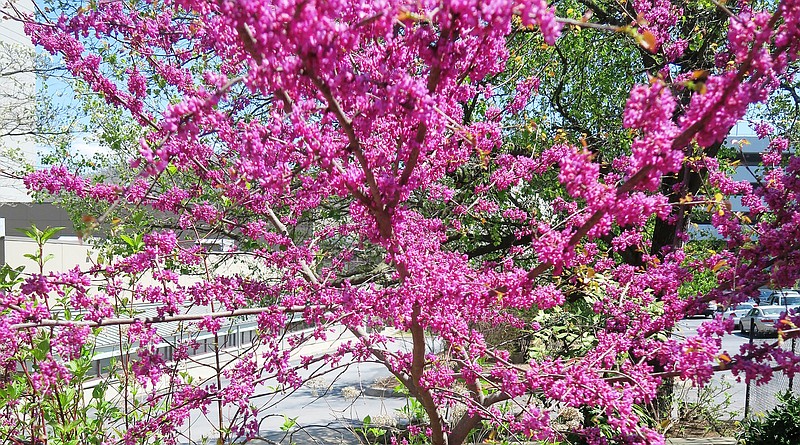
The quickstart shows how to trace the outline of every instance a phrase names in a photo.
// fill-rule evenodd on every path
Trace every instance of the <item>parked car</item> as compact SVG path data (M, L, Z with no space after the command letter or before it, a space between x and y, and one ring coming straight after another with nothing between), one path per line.
M752 331L754 336L777 332L776 323L780 318L782 313L786 313L786 307L782 306L757 306L750 309L750 311L739 319L739 330L743 333L749 333L752 323Z
M772 292L768 298L764 303L768 305L785 306L783 308L800 306L800 291L793 289L779 289Z
M725 319L732 318L734 325L738 327L739 325L740 318L746 315L752 308L756 306L754 302L743 302L730 307L722 313L722 318Z
M718 311L719 310L718 305L715 301L712 300L712 301L708 303L700 315L701 315L707 318L715 316Z
M772 289L766 288L759 288L759 294L756 298L756 305L761 304L766 304L767 301L774 291Z

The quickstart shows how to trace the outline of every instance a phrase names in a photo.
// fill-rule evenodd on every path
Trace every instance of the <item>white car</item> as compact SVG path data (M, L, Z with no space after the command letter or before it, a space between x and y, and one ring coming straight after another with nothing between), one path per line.
M790 308L800 306L800 291L793 289L779 289L772 292L765 303L769 305L784 306L784 308Z
M738 327L739 325L740 318L747 314L756 304L749 302L743 302L730 307L722 313L723 320L730 318L732 318L734 325Z
M748 333L752 329L753 336L758 336L764 334L777 332L776 323L787 310L785 306L757 306L752 308L749 312L740 318L738 326L742 333Z

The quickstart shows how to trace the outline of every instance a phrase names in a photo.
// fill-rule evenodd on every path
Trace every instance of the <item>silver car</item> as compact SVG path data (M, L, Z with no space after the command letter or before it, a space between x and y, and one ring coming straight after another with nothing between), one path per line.
M754 303L750 302L743 302L730 307L722 313L723 320L730 318L733 320L734 326L738 326L736 327L739 328L739 324L740 318L746 315L755 305Z
M786 306L755 306L739 320L739 328L742 333L748 333L752 329L753 335L756 336L763 334L772 333L777 333L776 323L780 318L782 314L786 312Z

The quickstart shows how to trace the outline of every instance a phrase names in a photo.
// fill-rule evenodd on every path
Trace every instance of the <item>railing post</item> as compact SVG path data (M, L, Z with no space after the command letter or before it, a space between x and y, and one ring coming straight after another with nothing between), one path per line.
M793 385L794 375L793 373L789 379L789 392L793 394ZM794 336L791 340L791 346L793 355L794 354L796 353L796 339Z

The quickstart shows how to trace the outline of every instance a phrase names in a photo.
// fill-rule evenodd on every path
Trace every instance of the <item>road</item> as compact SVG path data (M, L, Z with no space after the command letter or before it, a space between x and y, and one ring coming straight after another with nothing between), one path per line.
M260 406L269 407L262 410L259 429L264 437L275 442L304 444L321 443L359 443L353 432L355 420L360 420L368 415L373 419L396 417L407 402L402 398L390 397L386 398L361 396L353 397L378 379L389 376L388 372L382 365L374 363L354 364L306 384L295 392L256 399ZM702 390L680 381L676 383L676 396L685 401L693 401L705 396L711 403L711 408L723 417L742 418L744 411L746 392L746 385L726 371L716 373L706 389ZM191 424L181 428L185 437L180 441L190 443L203 443L203 437L211 437L219 418L216 409L210 409L207 415L193 413ZM722 349L732 354L739 351L740 346L749 342L749 337L738 333L723 338ZM674 335L692 335L706 319L694 318L681 321ZM346 332L342 337L332 342L322 342L316 345L310 345L315 351L306 350L303 354L324 352L333 349L341 342L351 338ZM769 385L758 388L760 397L765 399L767 404L772 403L772 395L783 388L786 384L778 382L772 389ZM282 428L290 418L298 421L290 430L294 435L288 438ZM256 389L256 393L267 393L274 382L267 382ZM408 348L407 342L398 336L395 346L398 350ZM753 342L773 342L775 338L756 338ZM229 418L234 412L225 411L222 418ZM725 404L726 396L730 396L729 402ZM765 404L764 399L755 402Z
M387 376L388 372L382 365L371 363L350 365L346 372L333 374L328 378L311 385L307 384L293 392L268 398L256 398L250 402L262 406L269 406L263 412L259 428L261 435L277 442L290 443L304 443L313 437L323 443L352 443L354 438L352 420L359 420L367 416L376 419L382 417L394 417L406 403L404 398L383 398L359 396L354 399L348 393L354 389L360 391L378 379ZM210 409L208 415L193 413L191 425L183 429L186 441L202 443L203 436L208 437L213 434L212 424L216 424L219 417L215 409ZM256 393L269 391L265 384L256 388ZM228 418L233 414L233 410L226 410L223 414L223 418ZM281 429L283 425L290 426L288 432ZM293 418L297 422L291 424Z
M375 397L363 395L364 390L377 380L391 376L384 365L376 363L353 363L345 367L335 369L321 377L306 381L311 371L302 371L300 375L305 382L298 390L281 394L253 398L250 403L260 407L259 430L262 437L277 443L312 444L359 444L355 433L356 423L369 415L373 424L383 419L397 418L400 411L407 403L404 397ZM204 439L213 436L215 426L220 418L214 404L206 415L192 411L191 423L180 429L184 437L179 440L183 443L204 443ZM338 336L332 336L333 340L310 344L293 354L292 364L299 364L299 355L321 354L334 350L342 343L355 338L349 333L345 332ZM392 350L409 350L410 344L402 335L395 335ZM276 381L272 379L256 387L255 394L271 393ZM224 419L229 419L235 412L230 408L222 413ZM437 348L437 344L428 344L428 351ZM290 426L287 432L283 426ZM223 385L228 384L223 378Z
M744 414L747 385L728 371L720 371L715 374L710 385L705 390L702 394L698 388L692 388L687 384L677 383L676 388L680 398L681 394L685 400L692 401L696 400L699 394L710 399L717 411L728 413L735 419L742 419ZM774 405L774 394L788 388L788 379L779 372L769 384L751 388L751 412L762 412ZM722 350L732 355L741 351L740 347L750 341L748 335L744 335L737 331L732 335L724 337L722 343ZM701 317L681 320L678 328L675 332L676 335L692 335L706 319ZM776 341L776 336L753 339L754 343L771 343ZM726 394L730 396L730 403L724 403Z

